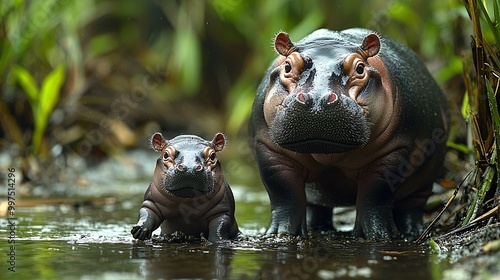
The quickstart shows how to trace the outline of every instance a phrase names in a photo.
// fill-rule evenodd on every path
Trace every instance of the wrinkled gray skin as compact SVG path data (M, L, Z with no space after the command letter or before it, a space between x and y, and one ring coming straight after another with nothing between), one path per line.
M182 135L168 141L159 133L155 133L151 141L153 149L162 153L157 161L153 179L145 194L143 203L140 209L138 223L132 228L131 232L134 238L141 240L150 239L153 231L161 225L162 234L170 234L177 231L197 237L203 233L208 240L214 242L236 238L239 231L234 215L235 209L234 197L228 184L224 178L220 163L217 158L216 153L222 150L225 144L225 135L218 133L211 142L194 135Z
M369 239L415 238L422 230L422 210L431 193L432 185L443 163L448 130L448 111L445 96L423 64L413 51L388 38L363 29L351 29L338 32L321 29L312 33L294 44L286 33L278 33L275 42L275 49L280 55L270 67L258 89L253 106L249 129L262 179L270 197L272 214L268 234L283 233L295 235L306 235L308 230L332 230L332 207L355 204L357 213L353 235Z

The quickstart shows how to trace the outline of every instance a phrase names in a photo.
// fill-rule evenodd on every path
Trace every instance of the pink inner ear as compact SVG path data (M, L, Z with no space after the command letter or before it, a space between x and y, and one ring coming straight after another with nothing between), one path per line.
M156 151L161 151L164 146L165 144L166 146L166 142L162 135L162 134L157 132L152 136L151 141L152 148Z
M373 33L366 36L363 41L362 48L368 55L368 57L371 57L377 55L380 49L380 40L378 36Z
M222 151L225 145L225 141L226 141L224 134L221 133L217 133L212 141L212 146L217 152Z
M279 32L281 33L278 33L275 39L275 48L278 53L284 56L288 56L293 50L294 49L294 45L287 33L283 32Z

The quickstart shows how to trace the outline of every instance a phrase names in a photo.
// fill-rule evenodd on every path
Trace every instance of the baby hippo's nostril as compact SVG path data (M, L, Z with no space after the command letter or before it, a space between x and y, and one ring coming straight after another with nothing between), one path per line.
M184 172L186 169L184 165L180 164L177 166L177 170L181 172Z
M195 171L198 172L202 171L203 170L203 166L199 164L195 167Z

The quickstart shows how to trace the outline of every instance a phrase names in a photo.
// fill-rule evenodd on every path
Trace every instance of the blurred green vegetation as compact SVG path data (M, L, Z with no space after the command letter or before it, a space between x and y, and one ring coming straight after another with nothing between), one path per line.
M324 0L293 1L285 0L268 1L258 0L163 1L103 0L81 1L57 0L13 0L0 3L0 86L1 90L0 111L0 147L23 159L23 168L26 178L35 180L43 168L36 168L36 162L50 165L55 159L69 154L98 157L107 156L133 147L147 147L150 134L160 129L168 138L180 133L191 133L210 138L217 130L228 133L231 148L227 157L242 159L228 164L231 170L240 171L253 164L249 149L245 146L246 126L256 89L267 68L275 56L271 43L274 36L279 30L287 31L295 42L319 27L337 30L353 27L366 27L391 37L407 45L419 53L448 95L455 125L450 137L453 142L465 142L460 107L465 89L462 74L461 53L469 48L472 27L462 3L456 0L371 0L334 1ZM56 74L64 83L48 82Z
M58 100L61 87L64 80L64 64L62 64L50 72L43 81L41 89L39 89L32 75L25 69L17 65L12 68L12 74L25 93L33 115L34 123L34 129L32 139L33 151L36 155L39 151L41 143L48 121L48 119L54 108Z

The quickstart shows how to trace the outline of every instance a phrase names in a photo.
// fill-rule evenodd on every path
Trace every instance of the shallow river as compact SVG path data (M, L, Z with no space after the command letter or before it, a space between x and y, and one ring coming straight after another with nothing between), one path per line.
M97 200L88 205L84 203L69 203L31 207L18 207L10 223L15 225L15 237L10 236L9 222L6 217L0 218L1 223L2 279L368 279L440 279L443 265L426 247L402 242L389 242L385 243L365 242L332 235L313 236L307 239L267 237L262 235L269 220L269 207L264 194L238 189L234 192L237 198L237 220L244 235L239 240L216 245L200 240L188 242L180 237L171 243L156 237L153 241L142 242L134 241L129 233L137 218L138 210L142 201L142 195Z

